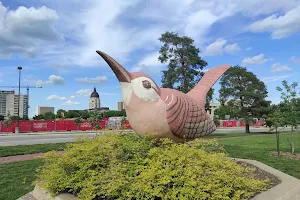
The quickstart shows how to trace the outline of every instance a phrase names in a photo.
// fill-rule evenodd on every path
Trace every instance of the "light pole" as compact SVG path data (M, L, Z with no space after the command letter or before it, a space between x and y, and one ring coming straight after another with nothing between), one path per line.
M20 65L17 69L19 70L19 78L18 93L19 93L18 98L18 102L17 117L18 115L17 119L17 123L16 125L15 132L16 134L20 133L19 121L20 117L20 94L21 96L20 92L20 88L21 74L22 67Z

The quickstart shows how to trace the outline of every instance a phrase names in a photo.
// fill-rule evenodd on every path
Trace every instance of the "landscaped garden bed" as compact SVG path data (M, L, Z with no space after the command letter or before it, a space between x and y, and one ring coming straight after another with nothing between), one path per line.
M265 191L279 183L279 180L273 176L247 164L230 160L222 147L215 141L207 141L197 140L183 144L177 144L173 143L169 140L150 140L145 137L140 138L133 134L124 135L120 134L109 133L95 139L82 139L73 144L68 144L64 154L60 155L55 152L50 152L46 155L44 168L39 170L37 183L41 184L41 187L47 189L53 196L62 193L71 193L83 199L187 199L249 199L259 193Z

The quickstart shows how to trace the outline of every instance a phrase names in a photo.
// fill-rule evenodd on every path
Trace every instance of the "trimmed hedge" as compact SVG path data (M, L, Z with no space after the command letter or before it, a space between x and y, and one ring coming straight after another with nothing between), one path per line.
M255 179L251 168L245 168L228 159L221 146L214 141L207 141L197 140L182 144L176 144L167 139L159 140L151 140L146 137L138 137L133 134L126 134L108 133L95 139L79 139L76 143L68 144L63 154L59 154L53 151L46 154L44 166L38 172L38 183L42 183L42 187L50 190L53 195L63 192L73 193L83 200L108 199L178 199L182 200L187 199L219 200L234 199L248 199L255 194L267 189L269 185L269 180L262 181Z

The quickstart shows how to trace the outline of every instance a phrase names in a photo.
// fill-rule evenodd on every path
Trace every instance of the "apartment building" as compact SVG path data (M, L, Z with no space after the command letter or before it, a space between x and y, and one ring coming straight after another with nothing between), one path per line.
M124 108L124 103L122 102L118 102L118 111L122 111Z
M6 97L6 116L8 113L9 112L11 116L17 116L18 114L18 105L19 95L13 94L8 94ZM24 116L28 116L28 112L27 103L28 99L27 95L22 95L21 93L20 98L20 113L19 111L20 118L23 118Z
M6 96L9 94L15 94L15 91L11 90L0 90L0 115L4 116L5 118L6 116Z

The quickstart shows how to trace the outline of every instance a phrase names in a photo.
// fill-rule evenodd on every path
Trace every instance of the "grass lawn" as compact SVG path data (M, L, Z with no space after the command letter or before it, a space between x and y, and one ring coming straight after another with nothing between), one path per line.
M221 133L211 134L203 137L206 138L222 138L237 137L251 136L254 135L262 135L260 134L271 135L276 133L273 132L257 132L253 133L229 133L223 134Z
M249 137L241 138L235 138L224 140L218 141L224 145L225 150L228 152L230 157L250 159L256 160L266 164L286 173L291 175L299 179L300 179L300 161L281 156L279 157L268 155L272 151L276 151L276 141L275 135L270 136ZM291 152L290 141L290 134L285 133L280 135L280 147L282 152ZM295 132L295 153L300 153L300 132Z
M38 167L42 166L43 162L43 159L35 159L37 160L32 160L12 163L0 164L0 199L3 200L15 200L20 197L33 190L34 186L33 187L32 182L36 179L35 174Z
M27 145L12 146L2 147L1 145L0 150L0 157L12 156L17 155L22 155L36 153L42 153L47 152L53 150L63 150L63 147L64 149L66 143L55 143L53 144L45 144Z

